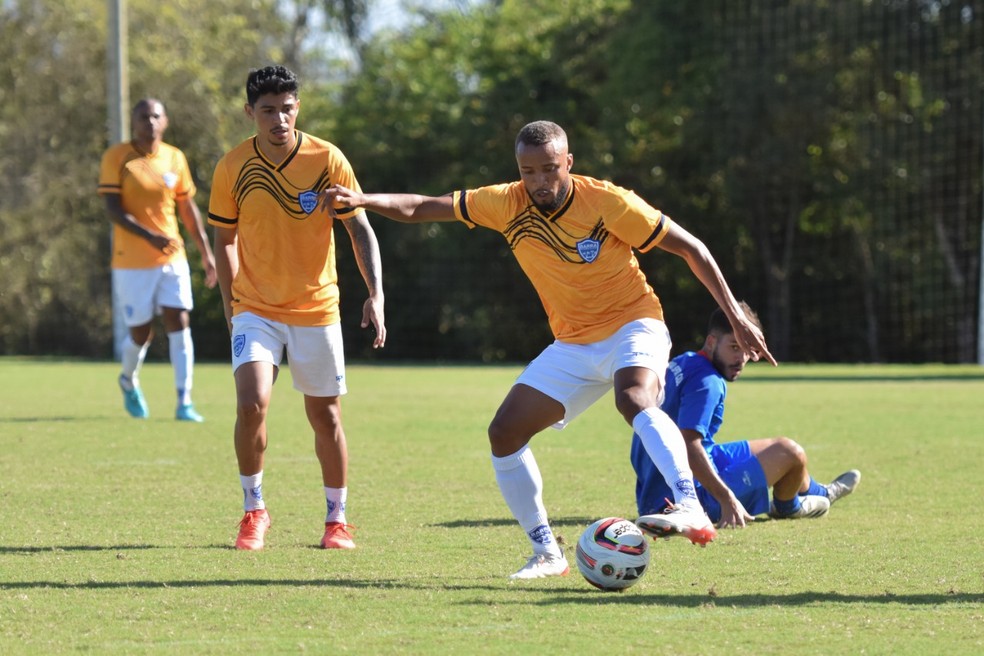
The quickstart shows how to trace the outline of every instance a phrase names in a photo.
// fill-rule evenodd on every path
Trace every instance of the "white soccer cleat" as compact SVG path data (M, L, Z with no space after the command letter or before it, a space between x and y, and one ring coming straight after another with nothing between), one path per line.
M776 519L798 519L817 518L825 516L828 512L830 507L830 500L826 497L818 495L809 495L799 497L801 506L797 511L789 514L783 515L776 513L774 503L770 510L770 516Z
M641 531L654 538L668 538L677 535L687 538L693 543L704 546L715 539L717 535L717 531L703 510L670 504L664 512L660 513L640 516L635 522Z
M508 579L515 580L535 579L553 576L566 576L569 572L569 567L568 562L562 554L558 556L547 554L535 554L528 561L525 566L513 574Z
M825 486L828 493L828 498L831 504L839 499L852 493L857 487L861 479L861 474L859 470L854 469L842 474L829 484Z

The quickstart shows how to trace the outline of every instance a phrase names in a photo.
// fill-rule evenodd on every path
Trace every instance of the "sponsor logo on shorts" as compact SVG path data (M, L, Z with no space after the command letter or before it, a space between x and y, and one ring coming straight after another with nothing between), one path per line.
M550 544L552 541L552 533L549 527L545 524L536 527L528 533L531 540L539 544L544 545Z
M245 335L240 335L233 336L233 351L235 356L238 357L242 354L246 343Z
M576 243L577 250L586 264L587 263L591 263L596 259L600 252L601 241L593 239L584 239Z
M132 317L134 310L133 306L131 305L126 305L124 308L124 312L127 317Z
M742 474L742 480L744 485L751 488L752 482L751 477L749 472L746 469Z
M318 200L318 195L316 192L309 190L299 194L298 198L301 209L307 214L311 214L317 206Z
M344 375L336 375L335 379L337 381L335 382L340 382L344 379Z

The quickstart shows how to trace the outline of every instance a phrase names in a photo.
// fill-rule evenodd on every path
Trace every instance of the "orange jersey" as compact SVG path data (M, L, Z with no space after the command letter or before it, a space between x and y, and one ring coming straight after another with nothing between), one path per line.
M268 319L292 325L307 326L329 325L339 321L339 302L333 233L333 220L328 213L318 208L318 193L336 182L356 191L360 188L349 163L341 151L331 143L296 130L296 148L279 164L274 164L261 153L252 136L220 159L214 172L208 216L209 225L237 230L238 273L232 283L233 314L248 311ZM360 210L353 208L336 208L337 217L344 219L354 217Z
M194 196L196 189L185 157L180 150L162 142L154 154L145 153L130 142L113 145L104 153L101 164L98 188L99 195L120 194L122 208L144 227L172 238L182 247L166 254L146 240L114 224L111 268L150 268L163 265L178 258L186 257L176 215L176 201Z
M542 214L529 198L522 181L454 192L453 198L456 217L470 227L483 226L501 233L506 239L521 267L534 286L545 308L553 334L559 340L580 345L604 340L626 323L641 318L663 319L661 304L640 269L632 248L645 253L661 241L669 229L671 219L649 205L634 193L608 182L572 174L570 191L564 204L550 216Z

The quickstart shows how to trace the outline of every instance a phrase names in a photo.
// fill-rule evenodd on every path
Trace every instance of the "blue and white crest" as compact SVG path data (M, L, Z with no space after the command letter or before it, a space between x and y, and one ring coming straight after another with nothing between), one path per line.
M175 173L170 171L163 174L163 179L165 184L168 189L174 189L178 181L178 175Z
M596 259L600 252L600 241L593 239L586 238L576 243L577 250L584 262L591 263Z
M542 545L547 545L553 542L552 530L545 524L536 527L532 530L528 532L530 539L535 542Z
M299 194L298 199L302 210L307 214L311 214L317 206L318 202L318 193L310 190Z
M239 357L242 353L244 349L246 342L245 335L240 334L234 336L233 341L233 350L236 357Z

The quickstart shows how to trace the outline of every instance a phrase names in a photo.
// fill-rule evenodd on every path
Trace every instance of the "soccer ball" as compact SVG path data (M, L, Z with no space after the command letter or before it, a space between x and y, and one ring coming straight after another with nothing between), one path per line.
M576 551L576 562L581 573L590 584L604 591L621 590L630 587L641 579L648 567L651 555L647 538L633 522L617 517L608 517L594 522L583 532L578 541Z

